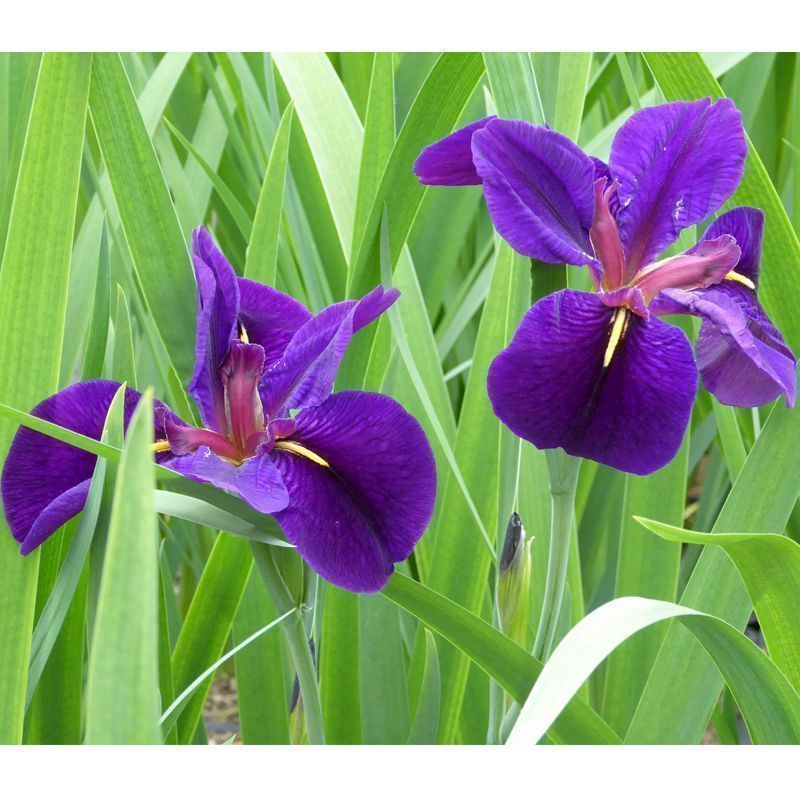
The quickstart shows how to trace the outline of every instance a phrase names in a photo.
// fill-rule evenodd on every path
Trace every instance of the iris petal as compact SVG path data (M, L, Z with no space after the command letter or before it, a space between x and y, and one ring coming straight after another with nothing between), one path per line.
M281 357L295 332L314 315L295 299L271 287L243 278L237 279L240 296L239 320L246 329L248 339L251 343L260 345L265 350L265 365L269 366Z
M754 407L768 403L785 393L787 406L793 406L796 399L796 359L758 302L754 291L738 283L726 281L708 289L695 292L669 290L661 294L651 307L654 313L691 313L703 320L696 346L697 360L704 386L724 404L743 407Z
M481 178L490 215L498 232L519 253L545 262L584 265L594 262L588 235L594 215L594 182L595 166L591 158L569 139L553 130L524 122L497 119L473 135L472 148L476 169Z
M244 461L239 465L221 458L213 453L208 447L202 446L192 454L171 459L165 462L165 466L193 480L210 483L218 488L235 493L251 506L261 513L270 514L285 508L289 500L282 478L269 455L258 455Z
M572 455L590 458L614 468L637 474L648 474L667 464L678 451L689 420L697 386L697 373L691 348L683 332L654 318L647 322L635 314L606 307L596 295L564 290L542 299L526 313L509 347L496 357L489 371L488 388L495 414L516 434L543 449L561 447ZM628 313L621 330L615 323L620 313ZM611 341L615 331L619 336L615 344Z
M60 526L83 508L97 457L80 449L21 426L13 439L2 472L2 497L5 514L11 533L21 544L25 555L40 544ZM120 384L110 381L99 380L75 384L44 400L32 410L32 415L95 439L100 440L109 407ZM137 391L126 389L124 419L126 427L140 396ZM156 419L163 419L164 413L170 413L160 402L155 401ZM163 428L157 421L155 436L163 439Z
M195 371L188 387L190 393L199 406L204 426L221 433L225 433L225 412L223 388L219 368L228 351L230 343L237 335L237 321L239 310L239 290L236 276L230 264L213 242L207 230L201 227L194 231L192 253L198 289L198 304Z
M476 171L473 159L471 144L473 134L497 117L489 116L462 128L424 149L414 164L414 172L422 184L454 186L481 184L481 178Z
M321 403L330 395L339 365L353 334L371 322L391 305L400 294L396 289L385 290L380 286L358 301L346 301L335 304L325 309L295 332L282 358L265 371L260 388L265 414L270 418L286 417L290 410L308 407Z
M706 98L693 102L670 103L637 111L618 131L612 145L610 161L611 172L621 185L618 194L621 206L617 219L627 258L629 277L638 269L654 261L665 248L676 240L683 229L701 221L716 211L735 190L742 176L747 148L740 113L728 98L713 103Z
M377 394L350 391L332 395L321 405L301 412L296 418L297 430L293 439L328 463L328 469L296 452L276 450L272 453L291 498L289 507L275 515L286 535L312 567L327 580L351 591L374 592L383 588L396 563L408 557L427 526L433 510L436 488L434 456L419 423L391 398Z

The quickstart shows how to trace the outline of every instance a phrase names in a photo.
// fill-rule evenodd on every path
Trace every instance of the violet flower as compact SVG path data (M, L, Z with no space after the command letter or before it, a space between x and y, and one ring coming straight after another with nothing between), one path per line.
M724 404L750 407L770 402L783 392L790 407L796 399L796 360L756 299L764 213L754 208L738 207L716 218L698 244L681 255L658 259L683 229L709 218L732 195L742 177L747 146L740 116L731 100L700 100L645 108L633 114L615 136L608 165L587 155L567 137L545 127L491 117L475 122L423 150L414 169L423 184L444 185L481 184L495 228L517 252L539 261L588 266L596 293L562 290L540 300L526 313L509 347L498 355L489 370L488 389L495 414L514 432L540 448L558 448L634 474L648 474L667 464L679 449L695 399L698 367L706 389ZM657 318L670 313L691 313L702 320L695 359L685 333Z
M159 463L192 479L233 492L262 514L273 514L289 540L312 567L327 580L351 591L377 591L384 586L395 564L407 558L427 526L435 499L436 474L432 450L419 424L393 398L357 390L331 394L336 371L352 335L386 310L398 298L398 290L377 288L361 300L340 302L314 315L296 300L271 288L237 276L203 227L193 235L193 258L199 293L196 341L196 367L188 389L200 408L203 429L187 425L159 401L155 405L155 446ZM27 555L84 506L96 457L22 426L14 438L2 473L2 498L8 525ZM40 403L32 414L97 439L118 383L100 380L75 384ZM141 395L128 389L125 406L126 425Z

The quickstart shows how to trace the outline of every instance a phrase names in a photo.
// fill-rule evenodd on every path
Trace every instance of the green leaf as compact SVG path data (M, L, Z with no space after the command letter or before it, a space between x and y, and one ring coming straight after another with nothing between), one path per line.
M800 742L800 696L773 662L747 637L719 618L672 603L636 597L615 599L591 613L568 633L543 669L508 740L508 744L534 744L540 740L558 717L565 705L594 670L619 644L638 631L662 620L677 618L707 651L728 684L744 717L754 744L795 744Z
M352 238L362 137L361 123L344 88L327 56L322 53L274 53L273 58L290 95L294 102L297 115L309 144L344 253L349 254L352 248Z
M425 629L425 664L418 704L408 743L419 745L424 744L431 745L436 744L438 736L438 723L441 692L441 684L437 651L435 638L431 632Z
M142 396L131 420L118 470L89 659L86 696L86 742L92 744L155 744L161 741L158 723L159 713L158 629L160 584L157 545L158 532L153 497L155 482L151 445L153 438L152 394L148 391Z
M112 371L110 377L120 383L126 383L132 386L137 386L135 360L131 321L127 302L122 287L117 285L116 310L114 320L114 346L112 358Z
M186 247L172 201L146 128L119 56L114 53L100 53L94 57L90 98L91 116L119 211L121 225L146 302L162 341L184 386L193 372L195 315L194 303L185 301L196 293Z
M700 740L719 694L722 682L717 669L688 631L672 626L659 652L626 736L626 741L641 743L696 743ZM713 531L783 531L797 499L798 487L795 481L775 481L775 475L793 475L800 471L800 416L791 410L776 405L749 455L716 521ZM680 599L681 604L719 617L740 630L744 629L753 606L734 565L720 549L707 549L702 554ZM675 681L675 674L682 674L682 681Z
M42 57L12 206L0 276L0 339L4 343L0 362L0 399L28 409L57 389L68 281L91 62L90 55L48 53ZM0 608L0 743L17 743L21 740L31 631L33 624L38 563L38 553L23 559L3 520L0 532L0 570L5 590ZM0 426L0 457L4 460L16 426L4 421Z
M252 231L247 251L244 273L245 277L272 286L276 285L278 256L278 248L292 123L294 116L293 107L290 103L285 110L278 127L269 159L253 222Z
M800 594L800 545L787 537L774 534L732 533L704 533L684 530L675 526L637 517L636 521L665 540L678 543L688 543L721 547L736 565L748 591L771 658L784 673L796 689L800 690L800 624L796 614L797 599Z
M383 595L417 618L449 641L503 687L518 702L523 703L542 670L542 664L482 619L440 594L396 572L382 591ZM608 744L619 743L619 739L595 711L578 699L572 699L551 731L552 738L560 743Z
M173 685L180 696L201 672L205 677L207 669L220 658L231 630L232 624L253 565L248 544L244 539L222 532L218 536L205 567L176 644L172 657ZM202 710L211 681L210 672L201 682L201 690L194 692L180 715L177 724L179 743L190 744L202 715Z

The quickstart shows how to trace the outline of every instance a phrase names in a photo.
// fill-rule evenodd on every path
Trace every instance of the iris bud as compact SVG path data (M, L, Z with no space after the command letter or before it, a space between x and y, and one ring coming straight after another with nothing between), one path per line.
M526 540L526 533L519 516L515 511L509 521L500 561L497 588L497 606L501 630L522 647L526 647L527 630L530 602L531 563L530 547L532 540Z

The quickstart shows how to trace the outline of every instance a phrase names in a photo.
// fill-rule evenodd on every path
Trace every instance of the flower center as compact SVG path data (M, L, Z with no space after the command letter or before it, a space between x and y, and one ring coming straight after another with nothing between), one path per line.
M263 409L258 390L258 383L263 371L265 355L262 347L239 340L234 340L220 369L220 373L224 390L225 412L228 438L241 456L253 455L254 450L252 437L263 432L265 425Z

